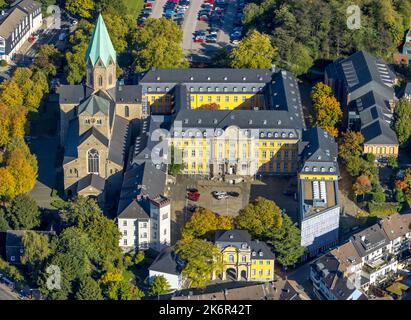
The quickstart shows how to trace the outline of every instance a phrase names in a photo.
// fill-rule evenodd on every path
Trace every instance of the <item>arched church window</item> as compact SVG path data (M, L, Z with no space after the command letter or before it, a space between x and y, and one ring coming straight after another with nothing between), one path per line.
M113 77L110 73L109 78L109 84L111 85L113 81Z
M87 155L88 159L88 173L91 174L98 174L99 172L99 154L97 150L96 149L92 149L90 150L89 150Z
M103 77L101 76L98 77L98 82L99 86L103 86Z
M124 115L127 119L129 116L129 106L125 106L124 113Z

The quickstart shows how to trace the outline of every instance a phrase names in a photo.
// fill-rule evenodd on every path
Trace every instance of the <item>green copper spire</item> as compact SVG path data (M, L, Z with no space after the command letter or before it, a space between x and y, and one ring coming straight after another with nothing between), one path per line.
M93 68L98 61L99 57L107 67L111 57L116 64L116 52L113 46L107 29L102 16L100 13L93 34L86 53L86 60L87 62L90 58Z

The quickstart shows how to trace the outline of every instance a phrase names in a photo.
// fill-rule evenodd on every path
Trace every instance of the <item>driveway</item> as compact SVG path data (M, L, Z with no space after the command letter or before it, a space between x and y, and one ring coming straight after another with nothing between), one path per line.
M163 10L165 5L167 1L168 0L158 0L153 3L153 8L152 13L150 17L153 18L157 18L157 19L161 18L163 14Z

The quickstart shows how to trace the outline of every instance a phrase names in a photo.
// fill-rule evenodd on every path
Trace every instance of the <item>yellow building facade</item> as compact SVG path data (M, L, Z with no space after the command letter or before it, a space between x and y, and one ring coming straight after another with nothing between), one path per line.
M223 266L222 279L225 280L229 279L237 281L270 281L274 280L274 266L275 258L269 247L263 242L256 240L252 241L250 236L247 231L241 230L228 230L224 231L217 231L216 236L216 246L221 249L223 261Z

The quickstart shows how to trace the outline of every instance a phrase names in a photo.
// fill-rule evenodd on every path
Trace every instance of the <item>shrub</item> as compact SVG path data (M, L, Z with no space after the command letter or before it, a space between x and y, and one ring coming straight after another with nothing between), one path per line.
M371 216L387 216L392 215L398 212L400 208L400 204L398 203L377 203L373 201L372 201L368 203L368 208Z
M6 60L0 60L0 67L6 67L8 64Z
M368 162L373 163L376 161L376 157L375 155L371 153L367 153L365 156L365 160Z
M2 270L6 275L9 278L13 281L18 283L22 283L24 282L24 278L20 272L16 267L11 265L7 262L0 258L0 270Z

